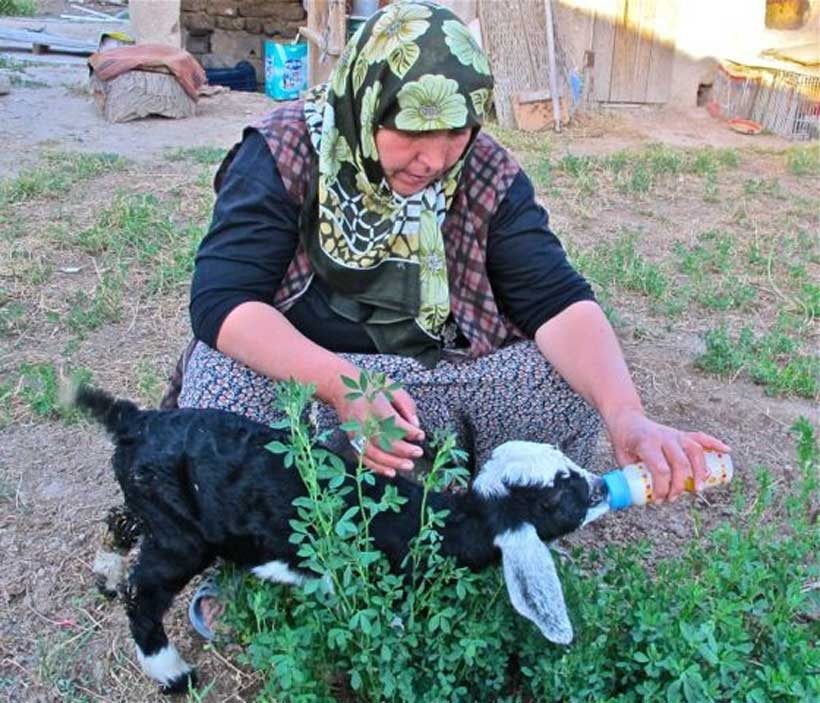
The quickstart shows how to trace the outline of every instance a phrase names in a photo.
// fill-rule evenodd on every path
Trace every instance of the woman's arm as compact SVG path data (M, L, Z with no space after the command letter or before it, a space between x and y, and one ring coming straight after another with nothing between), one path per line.
M685 432L653 422L647 418L613 330L597 302L579 301L541 325L535 335L536 344L543 355L567 381L571 386L601 413L619 464L644 461L652 474L654 490L657 500L674 499L683 492L685 479L693 475L697 488L701 487L706 474L703 450L731 451L721 440L701 432Z
M264 139L257 132L249 132L224 177L215 208L212 225L198 252L192 285L190 310L194 334L201 340L259 373L275 380L294 379L306 384L315 384L319 398L335 409L343 423L354 418L362 421L371 413L381 417L392 415L411 441L423 438L412 399L403 390L394 394L392 404L382 397L371 407L362 399L351 402L344 397L349 391L341 382L341 375L358 378L360 371L336 354L309 340L272 305L274 293L280 285L297 246L299 206L290 199ZM407 442L396 442L387 453L369 443L364 458L366 464L381 473L392 474L396 469L412 469L411 459L421 453L420 447Z
M394 442L389 453L369 442L363 457L364 463L377 472L390 476L394 475L396 470L412 470L412 460L422 455L422 448L409 442L422 440L424 435L419 426L414 402L405 390L394 391L392 403L382 395L371 405L366 399L348 400L345 396L351 391L341 382L342 375L357 379L360 373L357 367L336 354L325 349L305 337L278 310L262 302L245 302L232 309L221 325L217 340L217 349L259 373L270 378L282 380L293 379L304 384L315 384L318 398L335 409L342 423L355 419L362 423L371 415L380 418L394 416L397 426L404 430L409 441Z

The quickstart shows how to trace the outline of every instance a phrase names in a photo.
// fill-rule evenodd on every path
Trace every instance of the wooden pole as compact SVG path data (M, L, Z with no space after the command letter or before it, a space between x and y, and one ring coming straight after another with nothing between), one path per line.
M557 75L554 30L551 0L544 0L544 5L546 21L546 32L548 59L550 89L552 100L555 130L557 132L561 132L560 97L558 91L558 79Z

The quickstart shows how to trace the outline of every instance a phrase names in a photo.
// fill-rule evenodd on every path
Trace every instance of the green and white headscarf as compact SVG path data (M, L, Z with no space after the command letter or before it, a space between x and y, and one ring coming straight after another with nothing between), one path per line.
M392 3L373 15L349 41L328 82L313 89L305 101L305 115L314 148L319 157L316 219L304 217L301 234L313 267L330 292L330 304L338 313L365 323L380 352L422 356L426 348L436 347L449 312L449 293L441 226L455 192L464 157L440 179L415 195L404 197L391 191L379 161L374 135L380 126L418 132L472 127L474 140L491 98L492 79L488 61L467 28L450 10L424 1Z

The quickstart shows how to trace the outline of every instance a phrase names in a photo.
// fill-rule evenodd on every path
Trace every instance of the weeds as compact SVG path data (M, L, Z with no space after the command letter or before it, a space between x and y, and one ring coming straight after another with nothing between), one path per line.
M373 475L360 464L351 475L337 457L314 447L300 416L311 391L292 383L279 387L284 409L290 419L291 443L274 442L268 448L283 455L285 465L299 472L308 494L294 502L299 517L291 522L291 542L298 545L303 567L318 575L299 590L244 581L238 599L243 604L229 607L229 616L247 643L250 662L266 674L265 694L276 700L333 702L347 688L360 701L417 701L421 702L494 700L503 687L510 634L488 615L505 606L499 573L476 575L437 554L438 532L446 513L436 511L425 502L430 490L464 480L466 472L450 463L458 457L452 439L446 440L423 484L424 496L418 535L412 542L407 569L417 575L412 586L390 570L384 556L373 548L369 525L381 511L400 511L404 500L389 483L381 498L370 497ZM402 433L391 422L370 420L363 425L355 423L345 427L379 443L389 443ZM345 379L352 396L392 392L383 377L363 375L359 380ZM344 501L344 495L353 495L352 508Z
M637 232L621 231L612 243L604 242L597 245L589 252L573 252L572 257L574 263L582 273L601 289L605 298L611 289L621 289L640 293L654 300L660 300L666 293L668 286L668 279L661 267L650 262L637 251L636 244L640 234Z
M812 518L820 456L811 426L803 419L795 425L803 477L787 507L789 530L759 520L779 497L766 470L761 472L757 490L745 498L752 512L748 526L724 525L706 537L705 544L693 543L679 559L660 561L652 575L640 562L648 547L637 545L578 554L564 579L568 604L582 625L573 647L546 657L532 639L525 642L521 661L535 700L590 701L756 701L763 702L816 700L820 694L820 680L815 674L820 664L820 653L813 645L817 630L803 615L810 604L809 591L803 587L817 578L820 537Z
M173 149L168 154L168 160L177 160L181 159L194 162L199 164L211 166L219 163L225 158L227 151L225 148L212 146L204 146L202 147L194 147Z
M36 14L37 8L36 0L0 0L0 16L31 16Z
M702 370L721 376L735 378L743 371L754 382L764 386L767 393L781 395L794 395L814 400L820 394L820 356L812 354L802 354L797 351L797 342L781 329L775 329L759 337L755 337L751 329L743 327L736 338L732 337L723 326L707 331L705 338L706 351L696 359L695 365Z
M786 161L789 171L795 175L802 176L820 175L820 145L812 145L810 146L797 146L789 148L786 152Z
M697 302L707 308L720 311L736 308L748 308L757 296L755 288L741 275L733 275L737 243L733 236L720 230L710 230L698 236L699 243L691 248L676 243L675 252L679 270L688 276L690 295Z
M76 410L64 407L61 401L60 394L61 383L58 371L53 363L24 363L19 370L20 378L17 389L14 393L27 407L36 416L42 418L59 418L69 422L75 422L80 416ZM91 373L84 369L79 369L69 374L77 383L90 381Z
M148 294L161 295L174 286L189 280L197 246L203 235L202 228L195 226L178 226L166 205L152 194L118 194L111 205L102 212L93 226L80 232L75 241L85 253L94 256L104 255L121 267L132 261L139 264L152 266L148 284Z
M44 162L41 166L24 172L14 178L0 182L0 206L25 202L37 198L54 196L66 191L81 181L90 179L100 174L123 166L126 161L116 154L89 154L73 152L52 152L44 156Z

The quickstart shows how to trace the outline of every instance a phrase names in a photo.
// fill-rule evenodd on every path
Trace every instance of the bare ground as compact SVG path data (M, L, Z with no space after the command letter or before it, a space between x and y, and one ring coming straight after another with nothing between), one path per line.
M0 697L12 701L162 701L137 668L122 608L96 595L90 567L99 544L103 514L117 501L117 489L108 468L109 444L94 427L38 418L13 399L0 444L0 552L4 556L0 580ZM158 194L202 191L200 170L188 161L169 158L169 148L199 146L230 147L246 123L271 105L265 96L231 93L203 100L198 117L177 122L155 119L120 125L105 124L85 90L83 63L32 66L25 75L50 87L18 88L0 100L1 170L10 176L38 162L45 150L115 152L130 159L125 168L72 189L64 197L40 200L14 213L29 222L20 228L21 245L59 265L83 268L77 275L55 273L33 298L35 324L0 340L0 378L7 379L21 362L52 361L91 368L99 385L149 403L157 399L141 387L134 370L139 361L161 374L170 369L187 334L185 286L148 305L137 296L126 302L126 314L75 343L49 313L65 314L69 292L92 285L97 275L91 260L46 239L37 247L37 234L64 220L72 227L87 226L117 188ZM788 429L800 414L818 420L816 401L767 397L759 387L738 379L720 381L694 370L693 359L703 348L704 318L684 316L671 324L634 295L617 300L622 319L619 335L648 409L655 418L680 427L704 429L726 440L734 449L738 491L752 483L755 467L765 465L775 472L775 480L787 486L794 470L794 452ZM744 177L779 178L786 191L817 199L816 184L792 177L775 154L789 144L773 136L746 137L732 133L700 111L680 113L649 110L588 118L582 124L548 139L552 153L603 154L656 141L682 147L712 146L739 149L743 155L735 191ZM647 205L562 192L562 201L549 201L555 230L578 247L609 236L622 224L643 224L642 250L650 257L666 254L673 241L691 241L696 233L732 219L736 206L730 182L719 206L707 207L684 187L670 189ZM607 518L576 539L577 543L627 542L645 536L658 556L674 554L697 534L732 516L730 491L723 490L695 499ZM204 681L215 681L205 701L253 700L255 678L237 664L232 650L205 648L185 624L184 597L170 615L170 630L184 656L198 665ZM612 460L603 441L597 470L604 470ZM763 291L772 299L754 314L770 315L777 294ZM770 236L771 219L760 213L764 236ZM1 281L14 278L4 264Z

